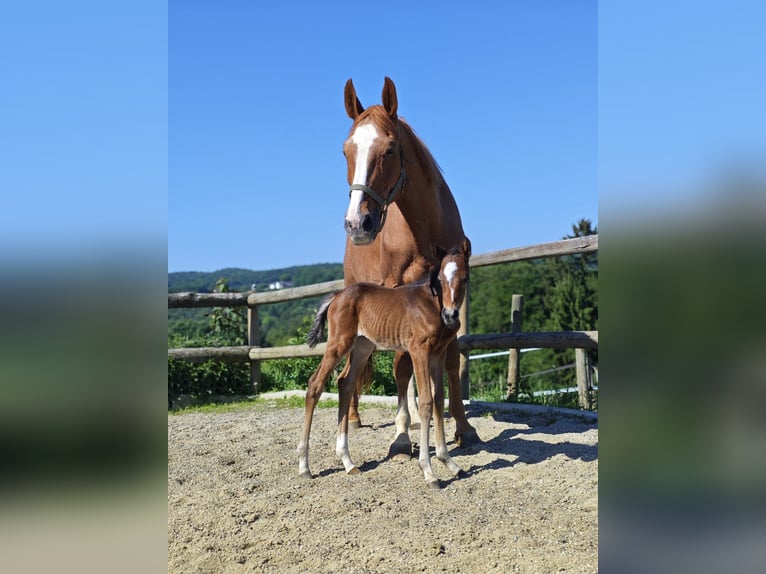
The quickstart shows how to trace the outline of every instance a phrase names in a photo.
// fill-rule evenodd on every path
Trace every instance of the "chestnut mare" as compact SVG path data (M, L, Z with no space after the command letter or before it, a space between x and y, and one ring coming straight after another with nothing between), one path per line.
M346 286L362 281L392 287L422 280L430 270L439 267L439 253L466 241L457 205L439 167L429 151L407 123L397 115L398 101L394 82L386 76L382 93L382 104L364 108L358 99L351 78L346 82L344 95L346 112L353 122L348 139L344 142L343 151L347 161L347 176L350 187L350 200L345 219L347 236L344 260L344 280ZM407 388L413 373L412 360L405 352L397 352L394 359L394 372L398 387L399 403L396 418L396 435L392 443L391 457L410 457L411 445L408 433L410 422ZM449 409L456 423L455 439L458 446L481 442L475 430L467 421L461 398L459 375L459 353L457 340L453 337L446 352L446 366L449 382ZM370 362L357 379L349 417L352 429L361 426L358 411L358 398L363 385L369 386L373 373ZM348 364L341 375L348 376Z
M338 378L339 400L336 452L349 475L361 472L350 458L348 443L349 408L357 377L377 346L386 349L408 352L414 363L419 397L419 413L421 420L419 465L429 486L438 489L440 485L431 468L429 446L430 419L434 417L436 456L456 477L462 471L448 454L443 419L444 395L443 376L446 350L449 343L455 340L459 324L459 309L464 299L468 277L468 248L466 243L461 249L455 248L443 257L439 271L428 281L391 288L369 283L357 283L325 299L320 306L313 326L309 334L309 344L312 348L319 342L326 320L328 324L328 344L319 367L308 381L303 432L297 448L300 477L312 478L309 466L309 442L314 409L332 372L345 356L349 356L347 376Z

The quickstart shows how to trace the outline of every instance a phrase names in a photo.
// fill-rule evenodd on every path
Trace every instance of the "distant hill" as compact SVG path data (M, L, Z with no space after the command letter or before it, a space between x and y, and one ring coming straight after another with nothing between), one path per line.
M189 271L168 273L168 292L212 292L217 280L221 278L226 279L230 291L250 291L255 283L255 291L267 291L270 283L290 281L295 286L307 285L322 282L343 279L343 269L341 263L321 263L312 265L296 266L286 268L262 271L257 271L241 268L226 268L211 272L203 272Z

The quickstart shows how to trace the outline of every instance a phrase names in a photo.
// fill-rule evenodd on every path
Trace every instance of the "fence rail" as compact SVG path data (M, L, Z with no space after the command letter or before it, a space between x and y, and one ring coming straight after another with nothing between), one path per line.
M228 362L250 361L251 379L256 391L260 380L260 360L322 356L327 344L322 343L313 348L303 345L275 347L260 347L255 344L258 340L258 327L257 312L258 306L323 295L342 289L344 284L342 279L322 283L267 292L219 293L168 293L168 308L219 307L248 307L248 346L168 349L168 357L193 362L200 362L212 359ZM598 331L526 332L515 330L510 333L467 334L469 297L467 297L461 315L461 327L458 340L461 352L461 377L463 398L468 398L468 352L473 349L519 349L535 347L557 349L577 349L578 380L582 407L588 408L591 388L587 355L582 349L598 349ZM558 257L598 251L598 234L577 238L480 254L471 257L470 268L539 258ZM512 376L518 379L518 371ZM509 389L513 386L509 379Z

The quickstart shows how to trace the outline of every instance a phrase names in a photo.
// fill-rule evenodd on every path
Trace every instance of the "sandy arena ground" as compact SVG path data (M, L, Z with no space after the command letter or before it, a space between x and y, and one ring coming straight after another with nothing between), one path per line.
M468 405L467 413L484 444L459 449L448 441L452 457L468 474L456 480L434 456L431 463L444 488L436 492L428 488L415 458L403 464L385 459L394 432L394 408L383 406L362 410L363 428L349 435L352 459L361 469L363 474L348 477L334 454L337 411L332 408L317 409L313 424L310 458L313 481L298 477L296 447L303 421L303 409L258 406L230 413L168 415L168 572L185 574L259 572L313 573L458 572L590 573L597 571L598 482L597 423L547 410L532 412L487 410L485 406ZM447 437L453 437L454 421L447 417ZM416 449L420 431L409 432Z

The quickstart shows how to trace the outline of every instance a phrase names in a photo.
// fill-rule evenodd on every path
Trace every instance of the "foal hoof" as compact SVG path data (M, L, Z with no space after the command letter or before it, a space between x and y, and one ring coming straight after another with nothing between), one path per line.
M299 473L299 477L309 480L313 478L312 474L309 470L305 470L300 472Z
M434 479L426 482L431 490L441 490L441 485L438 479Z
M458 447L465 447L477 444L483 443L473 427L467 430L460 433L456 431L455 436L455 442Z
M349 475L357 475L361 474L361 472L359 468L355 466L348 470L347 473Z

